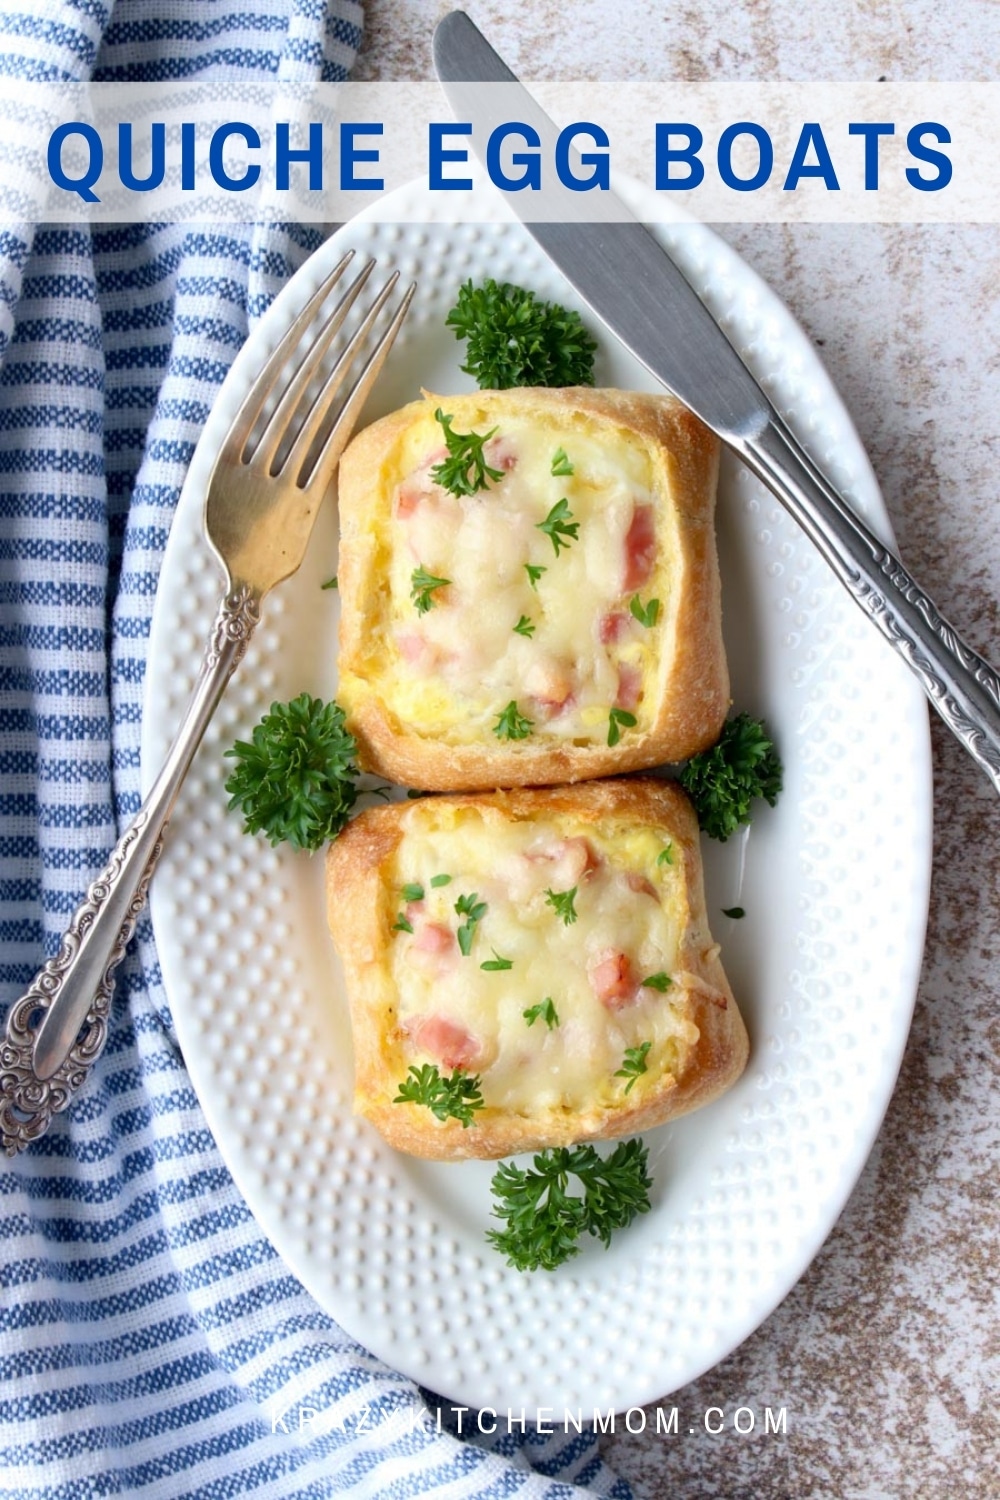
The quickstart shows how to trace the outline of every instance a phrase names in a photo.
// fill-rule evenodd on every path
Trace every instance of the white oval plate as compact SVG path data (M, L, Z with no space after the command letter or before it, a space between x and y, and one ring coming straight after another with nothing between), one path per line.
M648 1135L654 1207L605 1251L594 1240L556 1273L516 1274L488 1244L491 1164L430 1164L396 1154L351 1113L351 1044L339 965L325 928L322 858L273 850L226 813L224 748L249 732L274 699L336 694L336 593L319 587L337 569L335 505L326 505L301 574L275 592L184 789L153 891L153 917L164 982L191 1077L223 1155L258 1222L288 1265L343 1328L383 1360L446 1397L472 1407L625 1408L660 1398L696 1377L739 1344L788 1292L828 1234L864 1164L891 1094L910 1020L922 952L932 835L927 714L922 692L770 495L733 461L724 463L718 519L726 633L736 707L767 716L785 761L785 790L774 812L763 807L748 837L705 847L711 920L753 1041L747 1074L719 1103ZM142 765L148 783L180 718L219 596L218 569L200 533L205 477L240 397L294 312L345 247L358 247L419 281L418 297L365 417L397 408L425 386L444 394L471 388L445 317L465 277L509 279L570 306L579 302L518 224L385 223L413 207L409 188L381 208L380 222L356 220L337 233L291 282L244 346L202 435L172 528L156 602L147 683ZM848 498L886 535L889 525L863 449L815 352L782 304L725 244L700 225L658 228L782 413ZM648 374L598 328L598 385L656 389ZM736 903L747 910L742 922L720 915Z

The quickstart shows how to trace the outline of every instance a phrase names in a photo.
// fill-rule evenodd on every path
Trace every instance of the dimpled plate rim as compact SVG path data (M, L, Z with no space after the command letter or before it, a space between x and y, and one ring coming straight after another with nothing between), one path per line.
M912 1015L926 918L932 836L927 710L920 687L864 619L775 500L745 471L725 458L720 486L719 545L735 706L767 715L782 749L787 781L779 805L723 847L704 840L710 919L753 1040L751 1063L737 1086L714 1106L648 1134L654 1206L606 1251L595 1243L555 1273L516 1274L488 1245L490 1164L427 1164L392 1152L351 1110L351 1045L338 960L326 935L322 860L246 838L226 811L224 747L247 735L274 698L335 693L336 594L320 586L336 569L335 505L324 507L303 571L266 600L262 623L210 729L179 803L153 889L152 914L163 980L191 1078L223 1156L258 1223L295 1274L345 1330L390 1366L450 1399L477 1408L581 1413L649 1404L688 1383L735 1348L789 1292L831 1229L863 1167L891 1095ZM421 384L444 393L471 388L444 316L464 278L495 275L574 307L581 304L519 224L408 222L416 184L336 233L290 282L248 338L207 422L184 488L164 559L151 637L142 748L143 780L151 780L181 713L214 611L220 581L199 524L207 472L244 389L329 264L351 246L419 281L418 295L365 420L412 400ZM727 245L701 225L657 227L782 414L850 500L888 539L889 523L862 446L812 346L781 302ZM659 388L629 355L598 329L598 384ZM748 914L739 922L719 914L738 902ZM627 189L641 215L642 191Z

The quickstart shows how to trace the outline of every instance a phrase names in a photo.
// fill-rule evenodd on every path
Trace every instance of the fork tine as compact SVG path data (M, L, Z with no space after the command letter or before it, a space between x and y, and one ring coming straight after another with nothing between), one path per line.
M353 360L398 280L398 272L394 272L376 299L364 321L350 341L316 397L307 419L297 436L285 461L284 468L295 467L295 482L299 488L306 488L321 474L324 482L351 435L357 418L398 334L416 290L416 283L411 283L404 294L388 326L382 334L350 390L342 407L318 451L313 453L316 437L327 414L330 398L339 386L345 371Z
M313 331L309 346L300 363L293 371L275 409L270 414L252 452L244 456L269 473L278 473L283 465L274 461L283 443L290 446L288 438L291 423L302 403L302 397L315 376L323 358L376 265L374 258L369 258L347 288L327 318ZM364 327L371 327L370 315ZM307 406L305 410L307 414L312 408ZM340 361L338 371L343 367Z
M233 462L239 462L247 442L266 402L322 303L339 280L356 253L350 249L331 271L311 296L289 327L273 351L237 410L220 452L220 457Z
M289 471L307 455L329 413L333 397L344 382L348 372L398 281L399 273L393 272L370 305L361 322L338 355L334 367L324 378L321 386L306 400L296 418L296 425L286 424L284 432L278 434L275 447L283 448L278 459L268 464L268 472L274 476ZM263 455L259 450L254 460L259 462ZM302 390L302 382L297 382L298 389Z

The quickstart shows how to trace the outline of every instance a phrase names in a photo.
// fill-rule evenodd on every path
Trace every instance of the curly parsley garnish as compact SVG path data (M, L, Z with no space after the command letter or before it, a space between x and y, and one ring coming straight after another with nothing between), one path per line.
M485 961L480 964L480 969L489 972L497 972L510 970L514 967L512 961L497 954L496 950L492 949L494 959Z
M550 471L551 475L557 477L564 477L573 476L575 472L574 466L569 460L563 448L559 447L553 456Z
M536 627L528 616L522 615L513 628L513 632L530 639L533 635Z
M544 521L537 524L537 528L549 535L557 557L561 548L568 549L570 541L578 539L579 523L572 520L572 513L566 498L562 498L552 508Z
M503 471L491 468L484 459L484 444L497 432L495 427L483 435L472 432L465 434L453 432L451 425L453 418L439 407L435 412L435 420L442 426L448 457L429 471L431 479L456 496L470 496L486 488L489 480L498 481L504 477Z
M461 368L473 376L481 389L504 389L517 386L543 386L594 385L593 359L598 345L585 328L578 313L538 299L532 291L490 278L477 288L471 280L461 287L455 307L447 314L446 325L454 330L456 338L466 340L467 361Z
M431 596L434 591L450 584L451 580L443 577L438 577L431 574L421 566L413 570L411 577L411 599L414 604L418 614L424 614L432 608L435 602Z
M656 862L658 866L671 865L674 863L673 854L673 847L672 843L668 843L658 854Z
M714 746L692 757L680 774L679 781L694 805L700 826L708 836L724 841L740 826L750 822L752 801L760 797L773 807L782 788L782 769L779 757L763 720L742 712L724 725L721 736Z
M456 1069L448 1076L442 1076L437 1066L432 1063L419 1066L411 1065L406 1079L400 1082L399 1090L392 1103L413 1103L426 1106L440 1120L457 1119L465 1129L472 1124L474 1112L485 1107L480 1088L479 1076L465 1074Z
M630 603L630 613L638 622L646 628L653 628L657 621L661 601L655 598L649 600L647 604L643 606L638 595L634 595Z
M649 1191L653 1180L647 1175L647 1149L639 1138L621 1142L607 1159L602 1159L592 1144L551 1148L533 1157L533 1170L526 1170L511 1162L501 1163L492 1180L495 1216L507 1223L503 1230L487 1230L487 1240L507 1258L509 1264L519 1270L552 1270L578 1253L580 1236L588 1232L608 1247L614 1232L625 1227L650 1208ZM577 1178L583 1189L582 1196L568 1191L570 1176Z
M337 836L346 823L357 796L356 742L344 726L344 711L334 702L324 703L305 692L287 704L274 703L253 731L250 742L239 741L224 754L238 762L225 784L230 809L241 811L246 833L264 832L272 845L287 841L296 849L316 849Z
M454 907L455 912L467 920L457 929L456 937L463 956L469 956L476 927L485 915L488 908L487 903L479 901L476 893L458 898Z
M548 569L544 566L525 564L525 569L531 586L537 593L537 587L539 579Z
M660 971L652 974L643 979L640 987L653 989L664 994L670 986L672 982L669 976L664 971Z
M577 914L574 903L578 888L576 886L566 892L555 892L549 889L545 891L546 903L562 918L564 925L571 925L577 921Z
M619 743L621 736L621 729L635 727L637 720L633 714L620 708L612 708L609 717L609 727L607 741L608 747L613 747Z
M614 1076L628 1079L624 1092L626 1096L631 1090L638 1078L647 1071L646 1057L651 1047L651 1042L647 1041L638 1046L625 1049L623 1065L621 1069L615 1071Z
M533 721L519 713L516 701L512 700L500 713L496 723L493 727L493 733L500 739L518 740L526 738L530 735L533 728Z
M532 1026L537 1019L542 1019L550 1030L559 1024L559 1018L551 997L546 997L544 1000L524 1010L522 1014L528 1026Z

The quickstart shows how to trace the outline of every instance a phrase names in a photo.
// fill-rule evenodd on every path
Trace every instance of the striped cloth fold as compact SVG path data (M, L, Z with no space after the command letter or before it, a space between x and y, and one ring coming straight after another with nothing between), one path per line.
M299 1285L255 1225L218 1154L176 1047L149 920L143 920L119 977L108 1046L86 1090L37 1145L1 1166L4 1256L0 1265L0 1492L41 1500L86 1496L410 1496L627 1497L629 1488L602 1465L594 1433L503 1432L469 1441L437 1428L434 1399L353 1343ZM0 225L0 999L13 1001L57 947L66 921L139 801L139 738L146 649L159 569L174 509L197 435L237 349L280 287L320 240L319 230L284 226L201 229L143 224L111 228ZM363 10L352 0L266 0L240 11L219 0L7 0L0 0L0 73L26 80L343 79L359 43Z

